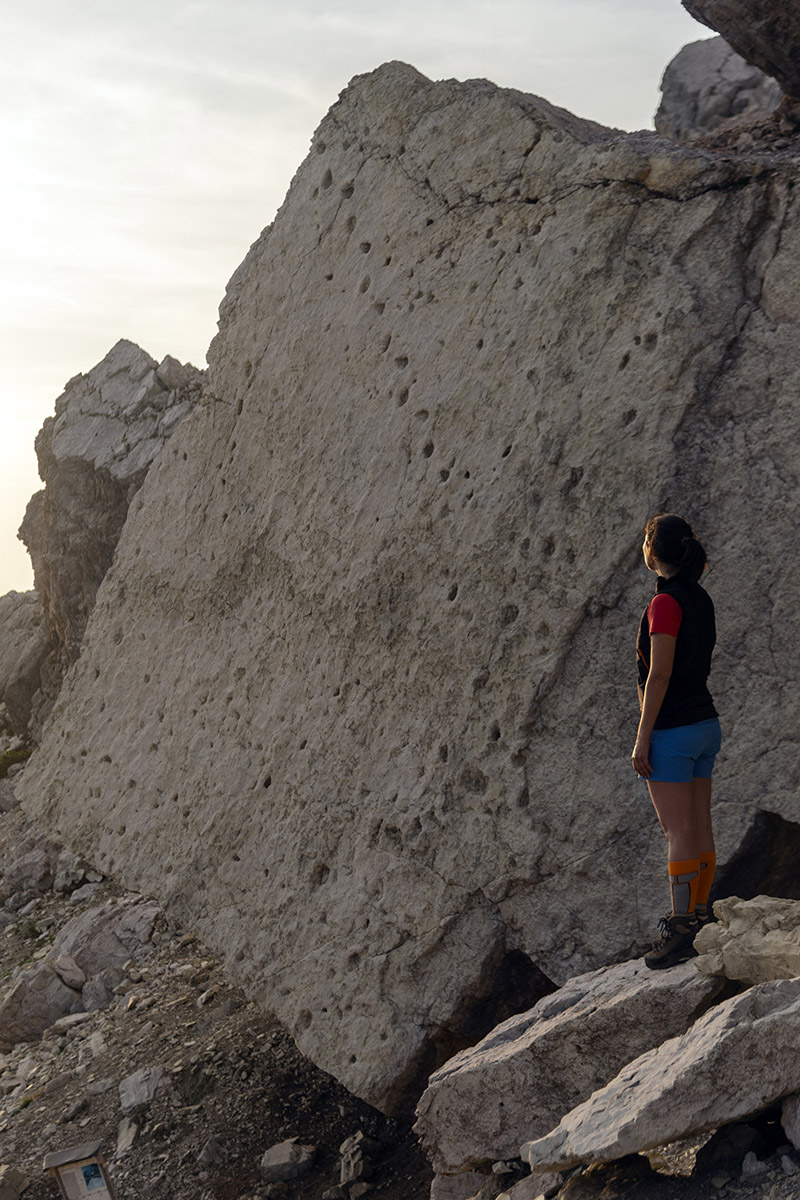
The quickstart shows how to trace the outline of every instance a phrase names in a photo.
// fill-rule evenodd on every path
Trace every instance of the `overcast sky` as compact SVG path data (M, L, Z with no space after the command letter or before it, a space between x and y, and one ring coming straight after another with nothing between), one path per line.
M662 70L682 45L711 35L672 0L408 0L402 5L373 0L158 0L5 0L0 55L0 146L3 182L0 207L0 592L32 586L27 554L15 536L29 496L38 488L33 439L69 377L89 370L121 336L133 340L158 359L168 353L202 367L226 281L282 200L319 121L351 77L393 58L409 62L432 78L483 78L537 94L596 121L628 129L651 127Z

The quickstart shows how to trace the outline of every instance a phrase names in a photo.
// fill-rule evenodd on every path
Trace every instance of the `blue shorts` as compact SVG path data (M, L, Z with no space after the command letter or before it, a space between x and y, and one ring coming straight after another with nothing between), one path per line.
M696 778L711 779L715 758L721 746L721 732L718 717L688 725L665 729L654 729L651 735L649 759L652 770L650 781L661 782L690 782Z

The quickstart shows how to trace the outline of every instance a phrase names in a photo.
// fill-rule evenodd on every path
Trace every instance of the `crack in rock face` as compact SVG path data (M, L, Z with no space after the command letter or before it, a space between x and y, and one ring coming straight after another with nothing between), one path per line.
M526 961L526 989L641 953L666 900L662 840L628 758L637 717L632 640L650 589L639 558L645 516L666 506L689 512L709 551L721 633L713 685L728 739L718 778L721 863L737 849L763 795L771 810L793 821L799 769L791 748L795 661L777 652L797 628L795 589L784 559L797 534L797 260L800 236L793 163L752 155L734 159L672 145L656 134L611 132L536 98L483 83L433 82L397 62L355 80L321 124L280 212L231 279L210 353L207 399L172 436L138 492L76 661L20 790L32 816L103 869L151 896L225 957L228 971L287 1025L302 1051L373 1105L395 1111L417 1097L421 1071L454 1045L447 1032L479 1038L497 1014L486 991L492 964Z

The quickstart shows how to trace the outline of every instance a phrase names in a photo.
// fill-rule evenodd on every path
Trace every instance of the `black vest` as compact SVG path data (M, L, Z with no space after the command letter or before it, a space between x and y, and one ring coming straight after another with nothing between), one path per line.
M710 671L712 654L716 638L714 607L710 597L700 585L673 577L668 579L658 576L656 594L667 593L677 601L683 612L677 636L673 669L654 728L662 729L697 723L718 716L706 683ZM637 640L638 682L640 706L643 700L644 687L649 673L651 646L646 608L641 621Z

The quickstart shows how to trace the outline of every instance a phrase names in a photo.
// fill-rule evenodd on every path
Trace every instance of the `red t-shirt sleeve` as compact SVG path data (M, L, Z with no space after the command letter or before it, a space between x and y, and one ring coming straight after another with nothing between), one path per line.
M655 596L648 606L648 622L650 634L659 633L665 633L677 638L682 616L682 610L680 605L673 597L666 593L662 593Z

